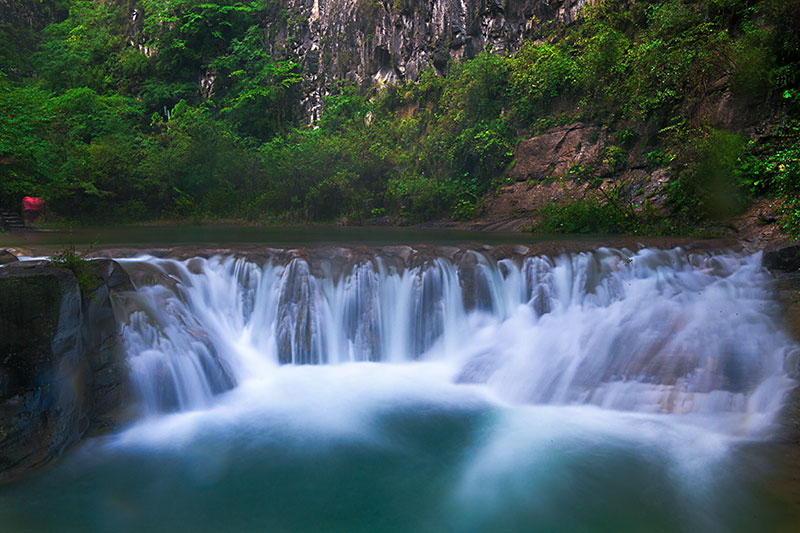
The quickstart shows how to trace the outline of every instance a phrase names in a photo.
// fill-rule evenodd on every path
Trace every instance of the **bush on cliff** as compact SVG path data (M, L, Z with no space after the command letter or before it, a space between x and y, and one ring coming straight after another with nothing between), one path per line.
M25 34L23 41L2 54L10 59L0 76L0 202L8 204L27 193L45 197L55 213L71 219L127 221L158 218L201 219L227 216L260 219L362 220L378 212L417 221L446 216L465 218L479 212L480 198L501 184L512 160L516 140L555 125L581 120L602 124L641 165L671 165L677 180L669 189L675 228L687 229L701 220L734 213L754 195L775 194L784 200L784 226L800 235L790 128L753 148L714 121L714 97L727 93L737 110L758 109L759 113L790 124L799 120L800 42L796 29L800 16L799 3L789 0L645 0L621 8L618 2L593 2L575 24L535 24L530 39L515 55L483 52L470 61L450 62L446 75L423 71L419 81L381 88L332 84L318 125L305 125L299 116L303 71L294 59L280 59L265 53L266 21L280 19L280 5L270 2L172 0L143 2L139 20L131 21L123 3L69 0L46 29ZM0 23L0 42L12 42L16 31Z

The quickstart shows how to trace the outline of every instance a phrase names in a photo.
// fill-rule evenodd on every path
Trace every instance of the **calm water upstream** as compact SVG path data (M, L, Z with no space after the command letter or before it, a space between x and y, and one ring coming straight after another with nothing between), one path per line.
M166 226L140 226L57 228L0 233L0 246L57 246L71 243L82 246L94 243L100 247L117 246L134 246L153 247L183 244L208 245L243 244L268 244L274 246L294 246L314 244L357 244L373 245L419 243L451 244L476 241L492 244L512 242L527 242L531 240L531 234L515 233L481 232L458 230L432 230L396 227L362 227L310 226L265 226L261 227L223 226Z
M47 471L0 489L0 530L199 531L791 531L797 525L797 511L764 487L771 474L769 456L750 452L772 436L785 395L794 385L784 372L784 360L799 349L781 328L780 313L759 253L603 248L591 252L545 255L521 253L507 256L463 249L439 255L398 247L336 261L276 253L256 259L226 256L180 260L141 255L120 260L138 287L122 331L141 416L115 434L86 440ZM169 244L168 237L139 242L133 232L103 245ZM410 241L387 233L368 243L391 244ZM236 242L258 243L255 229L237 233ZM505 236L506 242L523 242L524 236ZM440 242L460 243L453 233Z

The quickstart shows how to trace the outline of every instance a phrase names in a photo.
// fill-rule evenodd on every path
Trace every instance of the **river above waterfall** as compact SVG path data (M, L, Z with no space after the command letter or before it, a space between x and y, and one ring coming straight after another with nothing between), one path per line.
M80 248L92 245L96 248L109 248L134 247L147 249L191 246L197 250L207 250L214 247L245 245L283 247L318 245L366 245L373 246L421 243L447 245L479 242L488 245L507 244L558 243L571 249L590 249L602 244L607 246L635 248L638 243L663 248L704 242L713 247L736 247L734 239L708 239L704 240L675 237L601 237L590 235L579 237L550 236L519 232L474 231L442 228L404 227L374 227L315 225L259 226L223 225L164 225L132 226L111 226L45 227L38 229L0 233L0 246L39 250L53 250L70 243Z
M266 249L257 253L179 259L141 255L120 260L138 288L125 305L123 335L140 413L136 421L112 435L87 440L48 471L0 489L0 523L11 530L50 529L99 530L474 531L749 531L790 527L797 511L765 488L775 466L758 450L773 437L786 393L794 386L785 369L798 347L783 330L780 311L759 254L726 251L599 248L593 251L544 255L526 250L390 246L374 251L342 247L330 252Z

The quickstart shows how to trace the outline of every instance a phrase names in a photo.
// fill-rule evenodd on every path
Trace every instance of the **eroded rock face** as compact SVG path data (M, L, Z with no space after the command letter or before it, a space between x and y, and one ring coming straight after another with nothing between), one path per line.
M778 298L782 306L784 324L795 339L800 340L800 245L793 245L765 252L763 258L763 265L775 274L775 287ZM793 379L800 379L800 351L796 351L786 360L786 371ZM800 409L800 404L795 401L797 409Z
M468 251L460 255L457 265L462 291L462 296L465 310L471 310L475 309L486 310L491 310L492 302L492 297L489 276L490 270L483 265L481 261L483 256L471 251Z
M116 292L130 288L130 279L114 261L92 261L92 282L82 295L75 275L69 270L41 261L27 261L11 263L0 268L0 482L46 464L58 456L92 427L106 427L113 423L115 410L120 409L127 399L124 354L120 351L117 322L114 317L113 301Z
M128 385L124 351L118 325L122 323L120 310L127 306L127 293L135 290L125 270L117 262L107 259L98 259L91 262L92 273L91 296L82 298L83 314L82 336L84 355L89 362L90 376L88 395L90 414L91 430L98 431L114 426L125 415L120 412L127 404L131 394Z
M75 276L68 270L51 266L44 262L20 262L0 269L0 479L45 464L59 455L65 447L77 440L89 425L86 396L82 394L88 383L88 362L81 355L82 322L81 297Z
M598 126L588 126L581 123L577 123L553 129L543 134L521 141L515 149L515 165L509 172L509 177L518 181L531 180L540 180L565 176L571 173L602 173L603 153L607 143L606 135Z
M526 36L534 32L537 27L555 20L569 24L578 17L581 9L594 0L524 0L513 2L501 2L497 0L282 0L267 29L270 54L300 61L304 75L302 107L311 123L319 118L322 99L337 80L347 80L360 84L387 84L417 80L422 71L433 67L442 74L452 60L472 57L488 48L500 52L518 50Z
M284 275L286 279L280 298L278 321L278 335L277 342L280 362L284 364L318 364L326 362L321 359L319 343L320 326L318 322L318 315L315 310L316 289L314 283L314 279L310 274L307 262L299 260L292 260Z

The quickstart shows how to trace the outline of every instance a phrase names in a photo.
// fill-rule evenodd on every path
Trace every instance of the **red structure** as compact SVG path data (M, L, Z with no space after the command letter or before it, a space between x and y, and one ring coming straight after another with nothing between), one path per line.
M44 208L45 202L41 198L25 196L22 201L22 210L26 225L32 224L40 215Z

